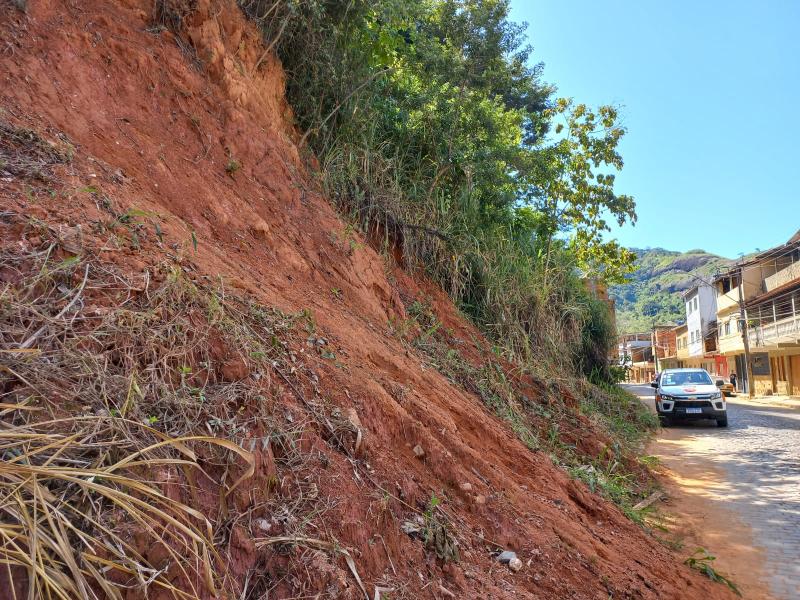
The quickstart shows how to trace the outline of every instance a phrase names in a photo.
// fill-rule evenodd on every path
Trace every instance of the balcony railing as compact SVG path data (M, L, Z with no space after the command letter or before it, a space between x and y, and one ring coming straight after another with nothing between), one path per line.
M764 292L769 292L792 281L800 279L800 263L794 263L763 280Z
M800 315L784 319L771 323L763 324L749 329L749 339L752 346L759 347L772 346L783 343L800 343Z

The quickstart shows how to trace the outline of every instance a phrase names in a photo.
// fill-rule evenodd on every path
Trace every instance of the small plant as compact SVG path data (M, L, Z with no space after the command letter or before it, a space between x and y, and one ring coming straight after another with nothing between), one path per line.
M432 549L436 553L437 557L445 561L459 561L459 555L457 546L449 531L447 520L438 508L441 503L441 499L437 498L433 493L423 514L424 525L422 531L422 538L426 546Z
M331 289L331 294L337 299L341 299L342 297L342 292L340 288L334 287L332 288Z
M183 366L179 367L178 370L181 377L181 385L185 387L186 378L192 374L192 369L184 364Z
M712 564L717 558L711 555L703 548L697 548L693 554L683 561L687 565L691 568L698 571L710 579L715 582L721 583L725 585L738 595L741 596L741 593L736 584L726 577L722 575L713 568Z
M316 330L316 322L313 314L310 309L305 308L301 310L299 317L305 321L305 328L308 333L313 334Z
M231 176L241 169L242 166L240 162L230 156L225 168L227 174Z
M660 465L660 460L657 456L649 455L645 455L638 457L638 462L643 465L649 468L654 468Z
M395 336L404 341L417 324L418 325L415 319L411 318L401 319L393 317L390 317L389 322L389 328L391 335Z

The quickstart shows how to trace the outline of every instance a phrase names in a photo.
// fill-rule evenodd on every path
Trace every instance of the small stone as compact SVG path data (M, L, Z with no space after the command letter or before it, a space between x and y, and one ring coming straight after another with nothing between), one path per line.
M421 459L425 457L425 451L419 444L415 446L414 445L413 452L418 459Z
M471 483L467 482L460 484L460 489L465 492L471 492L473 488Z
M262 518L254 519L254 527L258 530L264 532L269 532L273 525L266 519Z
M401 524L401 530L409 536L413 538L414 537L421 537L422 535L423 525L414 521L406 521Z
M480 494L475 496L475 503L481 505L485 505L487 501L486 497Z
M62 227L59 232L59 236L62 248L67 252L74 254L80 254L83 245L81 224L73 227Z
M523 566L522 562L519 558L515 558L508 562L508 568L514 572L517 572L521 570Z
M511 560L517 559L516 553L512 551L507 550L500 553L495 559L502 564L509 564Z

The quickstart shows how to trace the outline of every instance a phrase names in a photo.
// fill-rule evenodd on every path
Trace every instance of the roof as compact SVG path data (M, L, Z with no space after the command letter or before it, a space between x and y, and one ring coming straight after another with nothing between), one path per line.
M800 246L800 230L798 230L786 243L767 250L759 253L755 256L754 260L757 261L763 258L767 258L773 256L781 251L790 251Z
M713 279L715 283L726 277L737 274L743 267L749 266L758 263L765 258L769 258L782 251L788 252L800 247L800 230L798 230L787 242L783 244L758 253L752 256L746 260L742 259L738 262L732 265L725 271L716 274Z
M698 283L696 283L682 292L682 297L685 298L701 288L713 287L711 284L701 279Z
M745 303L746 307L756 306L764 302L769 301L776 297L796 289L800 289L800 280L795 279L766 293L753 297Z

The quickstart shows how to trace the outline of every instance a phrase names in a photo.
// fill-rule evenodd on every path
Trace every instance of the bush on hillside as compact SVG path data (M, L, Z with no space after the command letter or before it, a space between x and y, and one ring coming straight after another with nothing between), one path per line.
M632 263L632 256L614 242L602 240L608 215L621 224L636 217L632 198L614 194L614 175L599 172L605 165L612 171L623 167L616 146L624 132L612 107L600 107L596 112L569 100L554 100L554 88L541 80L541 65L532 65L523 26L510 22L508 0L436 0L430 1L360 0L342 4L320 0L238 0L247 14L261 25L267 44L277 50L287 74L287 93L304 140L321 162L321 184L343 213L386 246L399 245L408 267L422 266L511 358L530 361L535 358L570 369L581 351L583 322L593 319L576 283L578 270L618 279Z

